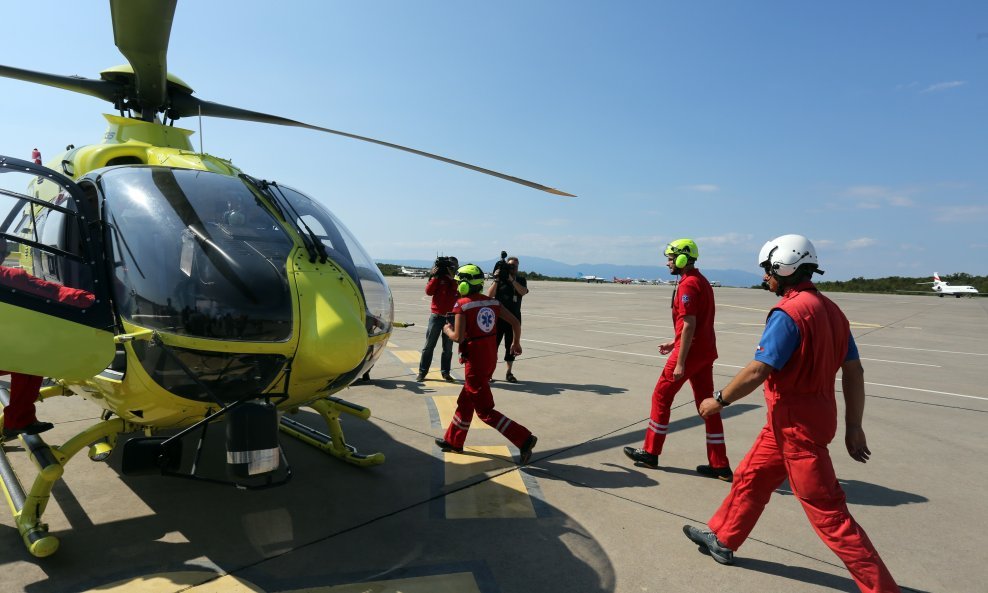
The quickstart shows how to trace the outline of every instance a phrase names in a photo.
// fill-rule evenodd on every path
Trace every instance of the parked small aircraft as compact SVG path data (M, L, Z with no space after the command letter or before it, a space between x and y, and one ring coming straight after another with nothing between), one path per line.
M613 277L613 281L614 283L623 284L629 284L633 283L631 278L626 278L620 279L622 278Z
M428 274L428 270L423 268L418 268L401 266L400 271L400 275L405 276L420 278L426 277Z
M586 275L580 274L579 279L588 283L601 283L606 282L606 279L599 277L595 275Z
M932 289L938 293L941 298L945 295L953 295L958 298L965 294L974 296L980 293L975 287L967 285L952 285L941 280L938 273L934 272L933 282L926 282L918 284L932 284Z

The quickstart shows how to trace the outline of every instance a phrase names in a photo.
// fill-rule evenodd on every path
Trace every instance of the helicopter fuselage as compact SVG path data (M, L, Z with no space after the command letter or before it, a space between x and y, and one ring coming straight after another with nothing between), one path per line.
M390 336L393 314L391 295L377 267L342 224L318 202L293 189L251 179L226 160L193 151L189 141L192 131L106 114L109 125L102 144L71 148L47 166L73 178L88 198L97 201L104 229L105 251L118 334L154 335L154 341L136 339L118 343L114 360L108 367L85 380L61 379L62 386L133 423L151 428L177 428L197 422L221 405L247 397L271 397L280 409L291 409L341 390L373 365ZM40 251L25 245L21 249L21 267L41 278L59 274ZM27 194L46 201L59 199L57 186L39 177L31 183ZM45 236L44 229L21 229Z

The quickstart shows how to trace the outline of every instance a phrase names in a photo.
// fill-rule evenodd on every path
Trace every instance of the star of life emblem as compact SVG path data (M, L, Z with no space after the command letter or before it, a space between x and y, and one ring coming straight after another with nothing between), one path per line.
M496 320L496 315L490 307L483 307L478 311L477 318L477 322L480 329L485 333L489 333L493 330Z

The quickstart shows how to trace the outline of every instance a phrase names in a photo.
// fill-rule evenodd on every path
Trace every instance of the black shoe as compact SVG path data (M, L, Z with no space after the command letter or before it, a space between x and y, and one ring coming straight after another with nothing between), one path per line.
M506 381L510 383L517 383L518 381L516 377L510 372L509 371L506 375Z
M733 481L733 473L730 467L715 468L709 465L700 465L696 467L697 473L704 476L718 479L729 483Z
M689 525L683 525L683 531L686 536L700 547L702 551L710 554L718 563L728 565L734 564L734 552L722 544L718 539L715 534L708 530L701 530Z
M636 465L642 465L654 469L658 469L658 455L649 453L642 448L624 447L623 451L626 456L636 462Z
M528 464L531 458L533 449L536 444L538 439L535 435L530 435L520 449L519 464L523 466Z
M4 439L12 439L23 434L35 435L50 430L55 427L52 423L39 421L36 420L24 427L16 428L10 428L4 427L2 432Z
M442 377L446 382L450 383L454 383L456 382L449 372L444 372L446 373L442 373Z
M417 382L424 382L426 379L426 373L424 373L420 372L417 376L415 380Z
M435 439L435 443L442 451L449 452L453 452L462 453L464 449L455 447L443 439Z

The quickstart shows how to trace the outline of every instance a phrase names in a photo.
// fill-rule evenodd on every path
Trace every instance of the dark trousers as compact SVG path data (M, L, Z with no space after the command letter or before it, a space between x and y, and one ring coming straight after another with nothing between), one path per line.
M441 372L447 374L451 371L452 349L453 342L441 331L446 323L446 316L440 314L432 313L427 326L425 347L422 348L419 366L419 374L427 374L431 365L435 348L440 338L442 339Z
M515 356L511 351L511 345L513 341L513 330L510 324L505 321L499 319L497 322L497 347L499 348L503 340L505 344L505 351L504 360L507 362L512 362L515 360Z

